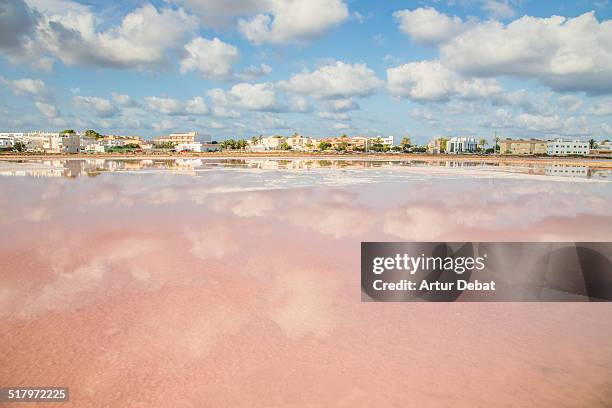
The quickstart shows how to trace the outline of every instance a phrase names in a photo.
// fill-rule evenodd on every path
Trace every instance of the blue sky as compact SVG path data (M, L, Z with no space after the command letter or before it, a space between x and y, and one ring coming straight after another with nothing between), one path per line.
M585 1L472 0L402 1L286 0L171 0L152 2L134 1L0 0L0 130L95 129L102 133L135 134L148 137L173 131L197 130L218 140L265 134L289 134L295 131L317 137L344 134L408 136L422 144L437 136L516 137L612 138L612 1Z

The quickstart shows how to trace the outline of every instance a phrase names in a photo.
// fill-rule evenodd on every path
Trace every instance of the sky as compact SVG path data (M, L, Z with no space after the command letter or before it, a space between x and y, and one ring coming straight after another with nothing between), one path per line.
M492 140L495 136L521 138L612 139L612 1L448 0L394 1L332 0L185 0L139 1L0 0L0 131L92 129L104 134L152 136L173 132L195 130L216 140L298 132L308 136L356 135L410 137L414 143L424 143L436 137L470 136Z

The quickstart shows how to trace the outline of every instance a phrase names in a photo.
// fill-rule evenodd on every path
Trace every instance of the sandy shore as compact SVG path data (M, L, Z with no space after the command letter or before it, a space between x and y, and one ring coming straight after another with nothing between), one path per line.
M338 154L295 152L217 152L195 153L176 153L162 152L160 153L132 153L76 154L0 154L0 160L42 159L40 160L65 159L167 159L191 157L225 159L239 158L243 159L256 158L268 158L340 160L408 160L430 162L454 161L459 162L475 162L495 164L538 164L542 165L557 164L572 166L588 166L592 168L612 168L612 159L605 158L545 157L504 156L496 155L440 155L418 154Z

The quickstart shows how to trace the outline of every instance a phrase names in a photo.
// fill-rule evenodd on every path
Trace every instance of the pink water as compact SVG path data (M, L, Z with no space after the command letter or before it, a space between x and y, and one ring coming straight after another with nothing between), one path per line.
M50 406L99 407L262 407L479 406L604 407L612 405L612 304L521 303L489 304L361 304L359 261L360 241L442 240L505 241L612 241L612 184L605 175L562 177L541 169L380 164L186 160L179 162L95 162L0 163L0 287L0 386L69 386L71 403Z

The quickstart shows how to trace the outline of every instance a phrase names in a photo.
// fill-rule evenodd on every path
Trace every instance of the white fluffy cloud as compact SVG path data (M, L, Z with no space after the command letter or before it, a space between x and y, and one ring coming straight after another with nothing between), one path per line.
M468 75L489 76L507 75L534 78L538 78L554 89L560 91L584 91L595 94L612 93L612 19L600 23L592 12L573 18L555 16L548 18L540 18L525 16L506 25L496 21L488 21L474 25L445 44L440 49L442 62L449 68Z
M304 72L292 75L289 80L280 82L278 86L289 92L317 97L324 99L344 99L352 97L364 97L372 94L382 83L373 70L369 68L363 63L359 63L351 64L338 61L333 64L324 66L312 72Z
M156 112L167 115L185 116L189 115L200 116L209 114L209 109L202 97L195 97L186 101L180 101L172 98L150 97L144 97L145 101L149 109Z
M350 99L337 99L333 100L325 101L325 105L330 111L337 112L345 112L353 110L359 110L360 106L356 102L349 98Z
M493 128L510 129L519 129L546 134L550 136L559 135L564 135L573 137L578 136L591 136L599 133L600 128L595 124L591 122L584 116L561 116L557 114L549 115L542 115L525 113L515 114L505 109L497 109L490 117L485 119L486 125Z
M331 27L338 25L348 19L349 15L348 7L343 0L270 0L268 8L264 12L247 19L240 19L238 23L238 29L248 40L256 44L267 43L281 43L310 41L320 36Z
M85 6L68 1L62 2L65 7L48 7L48 2L37 2L36 12L21 0L11 0L11 3L19 6L12 6L10 15L22 15L24 9L28 16L37 19L32 29L25 33L20 33L19 52L13 51L13 55L20 54L21 58L38 59L44 63L47 56L54 57L69 65L90 65L123 68L146 68L169 63L168 52L179 48L187 35L197 29L197 18L187 14L183 9L157 8L150 4L146 4L134 10L125 16L119 25L109 27L103 30L98 30L99 19ZM9 42L16 42L14 37Z
M412 99L418 101L446 101L452 96L464 98L481 98L499 94L502 90L501 86L493 79L471 79L465 78L446 68L438 61L424 61L406 64L387 70L388 88L392 95Z
M511 5L509 0L484 0L482 5L482 9L488 12L492 17L497 18L504 19L512 17L516 14L516 12Z
M320 111L315 114L320 118L324 119L328 119L336 121L347 121L351 119L347 113L332 112L324 111Z
M398 11L393 14L394 18L398 21L400 30L404 33L408 35L416 42L431 44L436 44L448 40L461 31L464 27L461 19L457 17L451 17L439 12L433 8L430 7L426 8L420 8L413 10L402 10Z
M98 97L88 96L80 96L78 95L73 97L74 104L78 106L86 109L93 112L100 117L109 117L115 115L119 110L107 99Z
M236 76L242 81L250 81L269 75L272 71L272 67L266 64L260 64L260 66L251 65L245 69L239 74Z
M46 86L42 80L38 79L30 79L26 78L22 79L12 80L5 79L4 77L0 76L0 81L10 88L12 92L16 95L22 95L31 96L38 100L44 100L49 96L49 92Z
M210 27L221 27L226 26L232 22L236 17L250 16L270 10L271 0L226 0L222 1L216 0L173 0L174 3L184 7L197 15L203 24Z
M216 106L220 107L239 108L257 111L273 111L278 108L277 103L276 94L272 85L267 83L256 84L244 83L240 83L233 86L227 91L220 88L216 88L209 91L208 95Z
M320 36L332 27L340 24L349 18L348 6L344 0L227 0L223 1L213 0L171 0L175 3L196 14L204 25L215 28L232 24L237 21L237 26L242 35L250 41L257 44L266 43L308 42Z
M601 116L612 115L612 97L608 97L608 98L602 100L595 104L592 108L590 112L595 115Z
M201 37L197 37L184 46L188 55L180 62L181 70L183 73L196 70L206 77L212 79L226 79L231 76L233 65L238 62L240 55L238 49L234 46L226 43L215 37L212 41Z
M42 115L46 118L48 122L56 126L64 126L65 122L58 108L53 104L45 102L40 101L36 101L35 104L36 107Z
M112 99L115 104L124 107L134 107L138 106L138 103L132 99L129 95L125 94L112 93Z
M302 97L298 96L295 96L291 98L290 103L290 110L293 112L305 113L309 112L313 109L312 108L306 99Z
M335 130L346 130L351 128L351 126L349 124L345 123L335 123L332 128Z

